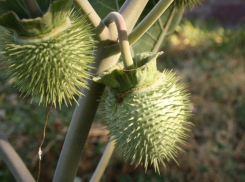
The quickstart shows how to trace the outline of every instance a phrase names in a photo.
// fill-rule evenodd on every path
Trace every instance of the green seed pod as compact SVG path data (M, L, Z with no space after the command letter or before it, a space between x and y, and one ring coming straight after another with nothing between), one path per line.
M94 78L94 81L108 85L102 97L100 108L102 112L102 118L107 128L110 132L110 136L114 136L115 142L122 150L121 153L126 160L130 160L132 165L134 163L136 167L141 164L145 166L146 171L149 164L153 164L155 171L159 171L158 163L162 163L165 167L165 162L171 159L175 160L178 150L181 150L178 143L185 143L187 136L185 133L191 124L187 119L190 114L190 102L184 85L179 82L179 78L171 71L166 70L161 73L157 71L156 64L156 59L159 54L144 53L138 55L134 58L134 62L137 63L136 69L128 70L123 70L123 64L119 63L112 68Z
M69 102L71 105L71 100L75 100L75 95L79 96L82 88L87 88L87 79L91 77L91 73L88 71L93 67L89 66L93 59L93 48L95 41L90 37L92 36L90 26L86 20L86 16L79 15L79 12L69 14L68 8L70 7L71 3L66 4L62 1L55 1L50 7L48 12L43 17L39 17L35 19L30 19L29 21L19 20L19 24L23 24L26 28L13 29L3 36L3 39L0 43L0 60L8 64L7 73L8 78L15 78L15 84L22 93L26 96L32 96L39 99L39 104L43 102L46 105L54 102L54 107L58 104L60 108L63 100L67 106ZM59 17L64 20L54 25L55 20L60 21ZM0 17L0 23L5 21L1 21L8 13ZM11 29L11 24L5 28ZM45 27L50 30L46 33Z

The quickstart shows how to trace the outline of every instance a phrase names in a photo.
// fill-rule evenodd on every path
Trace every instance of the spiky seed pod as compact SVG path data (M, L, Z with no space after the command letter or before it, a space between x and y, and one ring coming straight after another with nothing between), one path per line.
M80 94L81 88L87 88L87 79L91 77L89 70L91 68L90 64L93 59L93 47L95 42L91 37L91 31L89 23L86 21L86 17L81 15L78 13L71 13L70 18L66 19L65 23L51 32L51 34L36 38L31 37L30 39L21 37L10 31L4 35L4 39L0 42L0 46L3 51L0 55L1 60L8 64L7 76L10 78L14 77L16 80L16 85L21 92L26 96L30 95L39 99L39 103L43 102L46 105L53 102L56 107L57 103L60 107L64 100L66 106L69 102L71 105L71 100L75 100L75 96Z
M121 63L94 78L94 81L105 84L109 86L104 93L101 100L100 110L102 111L102 119L105 123L105 125L110 132L110 136L114 136L115 141L118 148L122 149L121 153L124 158L137 166L141 164L147 169L148 165L153 164L155 171L159 171L158 163L162 163L165 167L165 162L172 159L176 161L177 151L182 149L177 144L185 143L187 136L186 132L191 123L186 120L190 114L190 101L184 85L179 80L180 78L171 71L166 70L161 73L156 70L156 59L159 54L142 53L144 54L137 55L134 59L138 66L135 70L123 70L123 65Z

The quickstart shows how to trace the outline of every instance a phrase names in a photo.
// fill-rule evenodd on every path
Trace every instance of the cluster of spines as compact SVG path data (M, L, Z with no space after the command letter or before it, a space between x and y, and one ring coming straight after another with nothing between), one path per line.
M91 37L91 32L89 23L86 22L86 16L81 16L78 12L70 14L71 24L69 28L52 38L46 41L40 43L19 45L14 42L13 37L13 33L9 32L4 35L4 40L0 42L0 46L3 51L0 53L0 57L8 66L8 72L7 70L8 77L12 77L16 78L15 86L26 96L32 95L31 96L39 98L39 104L43 101L45 105L54 102L55 107L58 102L60 108L62 102L64 101L66 105L71 104L71 100L76 100L74 96L80 96L80 92L82 88L87 88L87 83L86 79L91 78L92 74L88 71L93 67L89 66L93 59L93 52L94 42Z
M177 151L182 149L178 145L178 143L185 143L187 137L186 132L191 123L186 120L190 114L190 107L189 99L183 84L178 82L179 78L173 73L168 71L163 71L161 79L162 82L156 87L144 92L143 90L136 93L129 93L120 103L116 103L116 99L112 92L108 91L103 95L101 108L102 112L102 117L108 130L110 130L110 135L114 137L117 145L122 149L121 153L124 158L131 161L131 164L135 164L136 168L139 164L143 164L146 171L149 164L153 164L155 171L159 172L159 168L158 164L161 163L165 166L165 161L169 161L172 159L177 162L175 159L177 155Z

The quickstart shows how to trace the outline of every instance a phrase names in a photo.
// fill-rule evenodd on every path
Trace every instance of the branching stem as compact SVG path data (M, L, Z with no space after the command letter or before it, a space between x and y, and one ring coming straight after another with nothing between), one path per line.
M174 0L160 0L151 11L142 21L134 30L130 33L129 38L130 45L137 41L151 26L155 23L158 19L166 10Z
M88 82L88 86L91 90L83 89L81 93L87 96L78 100L79 106L76 106L63 146L54 176L53 182L63 182L74 181L81 156L88 134L92 124L93 119L99 103L98 101L103 93L104 87L103 85L90 81ZM93 66L97 68L96 75L108 69L113 66L118 60L120 55L118 50L118 53L113 53L109 52L106 54L107 47L113 43L110 39L112 37L106 33L102 35L103 37L97 47L95 54L95 58ZM127 17L124 17L125 22L129 21L130 27L134 27L137 20L144 8L146 3L149 0L127 0L124 4L123 8L119 11L122 15L127 9ZM76 0L76 2L81 2L81 6L80 8L83 12L87 11L83 4L90 3L86 0ZM129 6L131 2L137 5L137 3L139 8L135 11L135 6ZM100 18L94 18L98 20L94 20L93 21L91 17L90 21L101 22ZM100 31L96 31L97 37L100 37L99 32ZM136 21L130 21L132 17L136 19ZM95 73L95 71L91 71L91 73Z
M126 23L127 31L130 32L131 32L133 28L138 20L141 14L149 0L126 0L123 5L118 12L122 15Z
M105 22L107 25L114 22L116 25L118 32L118 36L120 48L121 51L124 64L124 65L126 69L130 69L134 68L134 65L132 57L130 50L130 46L129 45L127 32L126 25L123 18L119 13L115 12L111 12L105 19Z
M151 11L134 30L130 33L128 37L130 46L131 45L133 44L148 30L157 20L166 10L174 0L160 0ZM109 49L108 47L108 52L113 53L115 54L119 52L120 50L119 44L111 45Z
M171 10L169 18L168 17L167 22L165 26L158 39L157 40L157 41L152 51L154 53L158 52L161 47L163 41L172 22L173 18L175 14L176 9L174 6Z

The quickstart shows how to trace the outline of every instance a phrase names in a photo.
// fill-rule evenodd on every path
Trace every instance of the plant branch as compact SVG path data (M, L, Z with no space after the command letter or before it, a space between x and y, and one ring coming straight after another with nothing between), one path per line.
M122 7L120 8L119 12L123 17L126 24L127 30L129 33L132 30L141 14L144 9L146 5L149 0L126 0ZM101 57L101 61L99 66L97 70L97 74L102 72L108 69L109 68L108 65L114 65L117 63L119 56L120 51L120 47L119 44L113 44L119 49L115 49L117 50L113 52L113 50L109 47L111 47L113 42L111 42L111 44L106 46L103 55L103 57ZM134 10L137 8L137 11ZM116 55L117 53L117 57Z
M149 0L127 0L123 5L118 12L122 15L126 23L127 28L128 32L131 32L133 28L138 20L141 14Z
M69 182L74 181L77 171L83 149L90 129L99 103L98 99L99 100L103 92L104 88L102 84L95 83L90 80L88 86L91 90L83 89L81 93L87 96L83 96L78 101L79 105L76 106L63 146L54 176L53 182ZM110 43L107 42L102 42L98 46L96 53L93 67L97 67L101 60L103 60L104 47ZM106 59L113 60L118 60L120 54L117 54ZM105 70L113 66L113 63L111 60L112 63L106 65L101 68ZM94 73L95 71L94 69L92 73Z
M78 10L80 10L83 14L87 15L89 20L91 24L95 29L95 33L97 37L98 40L103 41L107 39L110 37L110 33L108 29L104 24L99 16L95 11L91 5L88 1L89 0L73 0L74 4Z
M175 16L176 9L174 6L171 10L169 18L168 17L167 22L157 41L152 51L154 53L158 52L161 47L163 41L172 22L173 20L174 14Z
M151 11L134 30L130 33L129 38L130 45L137 41L151 26L155 23L158 19L166 10L174 0L160 0Z
M111 139L109 140L105 150L97 167L91 179L90 178L90 182L99 182L107 166L113 152L115 148L115 140L114 142L113 138L109 138Z
M131 45L133 44L147 31L157 20L166 10L174 0L160 0L151 11L142 21L129 35L129 44ZM108 52L110 52L110 54L115 54L119 52L120 50L119 44L114 44L108 48Z
M90 81L89 82L89 86L90 90L83 89L81 93L87 96L79 100L79 106L76 106L65 140L59 159L56 170L54 176L53 182L67 182L74 181L76 174L78 166L85 143L97 108L99 103L98 101L103 93L104 87L103 85ZM110 40L111 36L106 33L103 33L103 36L99 36L100 31L96 31L97 37L100 37L100 41L95 55L94 66L98 68L96 74L98 74L106 70L115 65L118 60L120 55L120 50L116 53L107 52L108 48L115 40ZM142 6L138 11L134 11L134 6L129 7L130 2L121 9L122 14L127 10L132 9L128 12L129 17L125 18L126 25L128 26L127 21L132 18L138 19L145 6ZM76 2L80 2L81 8L83 12L87 11L83 5L87 3L87 0L76 0ZM126 3L131 1L138 4L144 4L144 2L149 0L127 0ZM91 18L90 21L95 21L92 25L96 25L96 19ZM133 24L132 21L130 27L134 27L135 20ZM85 13L87 14L92 13L91 12ZM129 16L134 15L136 16Z
M4 161L7 165L17 182L35 182L34 178L32 176L19 156L10 144L1 129L0 130L0 155Z
M30 18L35 18L44 16L43 15L43 13L40 8L37 2L35 1L37 0L22 0L25 5L26 8L28 12Z
M120 48L122 55L123 60L125 68L128 69L130 69L134 68L133 58L132 60L132 58L129 44L128 39L127 31L125 23L123 18L120 14L116 12L112 12L106 17L104 22L105 22L106 26L107 25L114 22L116 25L118 33L118 36Z

